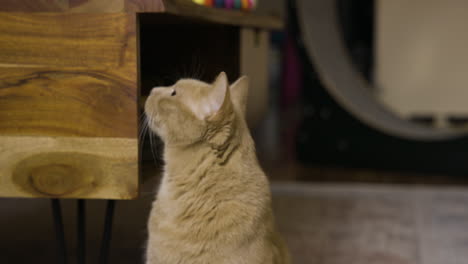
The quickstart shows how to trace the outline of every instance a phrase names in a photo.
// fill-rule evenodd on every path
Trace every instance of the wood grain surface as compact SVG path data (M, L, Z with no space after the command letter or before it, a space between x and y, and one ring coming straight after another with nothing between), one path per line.
M0 68L0 135L76 136L93 137L117 137L136 138L138 125L136 111L137 97L135 83L104 73L83 70L75 71L63 69L57 70L49 70L33 68Z
M129 199L137 197L139 184L138 161L138 80L136 22L136 15L127 13L108 13L102 14L84 13L70 14L58 12L39 13L0 12L0 100L0 197L44 197Z
M159 12L164 11L164 4L162 0L1 0L0 11L7 12L64 12L101 13L126 12Z
M128 12L164 12L166 11L165 6L165 2L167 1L159 0L125 0L125 10Z
M0 141L0 197L32 197L83 198L128 199L137 198L139 181L138 172L138 144L137 139L107 138L79 138L57 137L15 137L1 136Z
M0 57L0 121L0 134L11 135L114 137L136 138L138 126L137 113L137 93L136 23L134 15L124 14L62 14L0 13Z
M126 0L52 0L1 0L0 11L15 12L83 12L94 13L117 12L123 12Z
M124 13L96 14L35 13L16 13L0 12L0 64L6 64L36 66L57 66L102 68L119 67L123 62L124 54L127 48L128 38L133 36L136 29L129 33L129 25L136 27L132 16Z

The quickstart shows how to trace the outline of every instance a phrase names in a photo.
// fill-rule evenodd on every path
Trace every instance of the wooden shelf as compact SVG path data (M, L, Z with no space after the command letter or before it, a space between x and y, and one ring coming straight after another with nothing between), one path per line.
M234 11L216 8L212 8L198 5L190 1L184 0L164 0L165 12L178 15L192 17L219 23L243 26L248 27L258 27L268 29L273 29L277 30L282 28L283 24L282 20L276 17L263 15L259 15L254 12L250 12Z
M163 13L161 12L182 16L199 19L216 23L261 28L265 29L278 30L283 27L283 21L277 17L265 15L260 15L254 12L247 12L214 8L198 5L189 0L78 0L70 0L66 1L62 0L2 0L0 7L0 12L59 12L82 13L120 13L124 12L129 13Z

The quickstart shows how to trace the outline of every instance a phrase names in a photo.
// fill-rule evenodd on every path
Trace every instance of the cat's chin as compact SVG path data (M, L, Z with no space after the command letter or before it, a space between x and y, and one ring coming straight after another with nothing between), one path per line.
M165 134L161 131L163 130L156 127L157 128L155 128L151 126L150 128L152 133L159 138L164 142L166 141L166 139Z

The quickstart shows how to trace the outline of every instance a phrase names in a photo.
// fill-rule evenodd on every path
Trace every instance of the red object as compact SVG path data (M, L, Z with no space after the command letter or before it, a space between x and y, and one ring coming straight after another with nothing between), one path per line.
M205 0L205 5L208 6L214 6L214 0Z
M248 0L248 8L249 10L253 9L253 0Z

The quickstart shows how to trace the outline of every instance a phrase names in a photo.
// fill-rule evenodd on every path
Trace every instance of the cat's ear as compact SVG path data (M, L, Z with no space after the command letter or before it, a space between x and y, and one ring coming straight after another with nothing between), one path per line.
M243 76L236 80L230 87L230 91L232 99L233 102L240 111L245 115L247 106L247 101L249 86L249 79L247 76Z
M217 77L215 81L213 82L211 91L208 97L208 102L207 100L206 105L209 109L208 116L220 115L222 112L226 111L230 104L230 100L227 77L225 73L221 72Z

